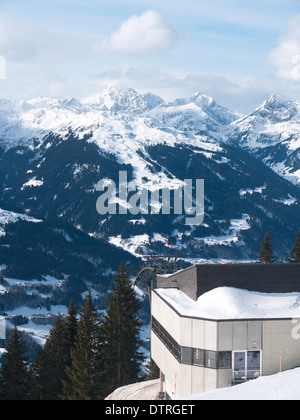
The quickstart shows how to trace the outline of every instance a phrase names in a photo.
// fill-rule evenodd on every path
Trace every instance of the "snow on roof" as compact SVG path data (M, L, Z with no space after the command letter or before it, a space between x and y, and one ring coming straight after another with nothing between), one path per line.
M300 293L273 294L253 292L235 288L225 287L221 287L210 291L200 296L196 302L181 291L177 289L156 289L157 294L181 315L185 316L216 320L262 319L285 319L300 318Z

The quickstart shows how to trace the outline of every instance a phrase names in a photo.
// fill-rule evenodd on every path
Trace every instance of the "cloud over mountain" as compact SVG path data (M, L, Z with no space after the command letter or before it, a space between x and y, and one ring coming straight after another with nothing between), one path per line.
M139 16L135 15L124 21L118 29L102 41L94 41L92 45L93 52L98 53L111 53L134 54L138 54L151 55L167 51L173 47L178 40L178 36L176 31L161 14L153 10L148 10Z

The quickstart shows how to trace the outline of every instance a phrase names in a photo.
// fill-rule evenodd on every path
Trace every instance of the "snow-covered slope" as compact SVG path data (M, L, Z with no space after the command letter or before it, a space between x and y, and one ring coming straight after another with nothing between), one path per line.
M273 173L264 163L260 163L244 150L236 139L230 138L230 144L224 142L228 133L238 127L239 115L220 106L210 97L199 94L169 103L152 94L140 94L132 89L121 91L108 89L103 96L96 96L89 98L64 100L41 98L20 102L0 101L0 171L1 199L5 202L46 218L51 217L58 218L67 222L96 238L100 238L135 255L164 252L166 243L172 245L186 258L208 258L251 259L257 256L257 245L263 238L267 229L271 235L276 234L279 252L282 256L295 240L294 236L300 222L299 217L300 190ZM127 170L129 182L134 181L139 186L146 178L149 191L153 185L174 190L187 179L205 179L205 221L200 227L187 227L184 215L158 215L102 217L95 211L98 195L95 187L102 178L112 179L118 186L118 173ZM275 117L265 117L266 110L260 110L260 118L269 118L271 123ZM252 154L258 150L248 148Z
M138 138L139 142L149 144L183 142L195 140L194 136L190 138L182 135L175 130L167 130L172 124L168 124L170 113L182 114L184 108L194 110L191 115L193 127L198 130L201 126L213 125L215 130L222 124L230 122L237 118L228 110L219 106L210 98L198 95L187 100L180 100L172 104L166 104L160 97L150 94L142 95L131 89L125 90L120 92L109 88L102 97L98 96L82 99L61 100L46 98L40 98L19 102L1 101L0 106L0 131L1 145L5 144L8 149L20 143L30 146L34 137L40 140L49 132L63 135L68 133L70 129L77 132L80 138L91 131L95 132L95 139L97 139L97 129L102 132L102 143L120 140L127 141ZM182 124L178 121L173 124L175 129L185 130L188 113L181 115Z
M167 144L203 145L208 142L207 149L216 148L223 142L247 149L255 154L278 173L297 183L299 179L300 167L298 152L300 145L300 102L280 99L274 95L269 98L251 114L244 116L220 106L211 97L198 93L188 98L178 99L171 103L166 102L161 98L150 93L140 94L132 89L119 91L112 88L106 90L103 96L98 95L80 100L74 98L63 100L47 98L38 98L26 101L0 101L0 146L8 149L19 146L34 148L50 133L66 137L71 129L80 138L93 133L91 140L97 143L103 150L116 155L127 162L138 158L136 152L150 145Z
M239 138L239 144L251 149L262 148L287 140L293 137L293 141L290 147L299 147L300 143L300 103L296 101L284 101L273 95L252 113L232 123L229 131L229 135ZM294 143L298 140L298 144Z
M300 369L296 369L266 377L261 377L255 380L228 388L220 389L200 394L191 395L181 399L183 405L190 401L201 401L210 400L241 401L245 400L252 401L269 401L273 400L278 401L296 401L300 400L300 391L298 385L300 381ZM107 397L107 400L113 401L122 400L154 400L159 391L159 381L150 381L127 386L117 389L114 393Z
M7 150L16 147L22 147L37 149L45 137L51 133L66 138L72 130L80 140L86 136L90 136L90 142L94 143L104 152L116 156L119 162L134 165L135 177L140 179L154 172L151 164L150 166L140 154L147 155L146 148L152 145L165 144L173 146L179 143L201 147L210 152L222 150L214 140L208 138L208 132L203 136L196 136L194 130L207 131L208 126L214 129L216 136L221 121L232 121L233 114L216 104L211 98L196 96L187 100L178 101L172 106L165 104L160 97L150 94L142 95L131 89L119 92L113 89L107 89L103 97L98 96L84 99L59 100L47 98L39 98L22 102L4 102L0 108L0 145ZM186 134L180 131L186 131L189 121L189 112L183 114L183 108L194 110L190 117L193 130ZM166 117L175 110L176 115L180 115L181 125L179 121L172 125L170 120ZM164 170L158 177L158 181L168 177ZM214 115L214 121L208 114Z
M0 236L5 236L6 234L5 230L5 226L11 223L15 223L21 220L24 221L34 223L40 223L43 221L28 216L28 215L17 213L10 211L4 210L0 208Z
M255 380L229 388L221 389L201 394L194 395L186 397L184 400L194 401L199 400L226 400L239 401L247 400L268 401L275 400L289 401L293 400L296 401L300 400L300 391L298 385L300 381L300 369L297 369L288 371L267 377L261 377Z
M163 103L148 113L149 116L163 122L166 125L190 134L194 133L215 138L221 141L224 127L229 124L238 119L241 115L233 112L217 104L211 97L198 93L189 98L178 99L171 103Z
M252 113L232 123L226 130L224 140L247 149L279 174L295 184L299 186L300 180L300 161L299 157L300 141L300 103L296 101L283 100L273 95Z
M12 147L21 139L25 142L35 136L41 139L47 132L66 133L69 129L78 130L80 134L91 129L100 128L109 135L120 134L126 134L137 137L141 136L140 141L160 143L176 139L176 141L189 141L189 135L199 132L206 137L212 132L219 139L223 126L228 125L239 118L240 114L231 111L217 104L212 98L198 93L189 98L179 99L171 103L164 102L162 98L152 94L140 94L131 88L120 92L112 88L106 90L103 96L97 96L81 99L61 100L46 98L38 98L26 101L15 102L1 100L0 105L0 133L1 143L5 142L8 147ZM175 130L184 131L188 136L177 137L179 133ZM135 121L134 127L130 127L130 121ZM190 137L195 140L194 136Z
M154 380L150 381L147 381L126 386L117 389L105 399L111 401L123 401L127 400L132 401L147 400L149 401L154 400L160 391L160 380Z
M50 133L66 137L72 129L80 139L92 133L91 141L96 142L103 150L114 154L127 163L137 157L137 150L144 150L149 145L165 144L172 145L179 144L203 146L207 142L207 150L216 149L223 142L244 148L255 154L276 172L298 185L300 174L300 162L298 156L300 144L300 103L296 101L284 100L273 95L253 112L246 116L229 110L216 103L211 97L199 93L187 98L178 99L170 103L153 94L140 94L132 89L119 91L110 87L102 96L98 95L80 100L75 98L63 100L47 98L38 98L26 101L0 100L0 146L7 150L19 146L34 148Z

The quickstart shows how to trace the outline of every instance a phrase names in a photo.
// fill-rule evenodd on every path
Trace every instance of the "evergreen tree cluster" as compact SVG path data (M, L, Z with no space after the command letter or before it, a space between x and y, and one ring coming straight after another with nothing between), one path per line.
M274 263L278 260L277 259L273 252L273 249L270 235L267 233L262 243L261 249L258 253L258 257L259 257L258 263L265 264L270 264ZM290 253L290 257L286 260L290 263L300 263L300 231L299 231L297 239Z
M140 305L133 289L129 274L123 264L115 280L115 285L109 298L106 315L101 314L97 306L93 302L90 290L78 314L73 302L71 300L67 317L58 315L44 347L39 350L34 362L30 367L25 357L25 347L22 335L15 326L9 339L4 356L5 362L0 371L0 400L99 400L103 399L117 388L140 380L140 370L144 357L139 351L141 343L140 338L141 323L137 315Z

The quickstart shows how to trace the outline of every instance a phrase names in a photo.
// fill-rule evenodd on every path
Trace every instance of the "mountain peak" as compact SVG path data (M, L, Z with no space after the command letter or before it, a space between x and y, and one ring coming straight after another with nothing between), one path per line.
M290 121L292 119L298 114L297 105L295 101L286 100L274 94L273 94L259 107L255 111L252 115L261 117L266 118L273 124Z
M193 95L192 94L191 101L193 102L197 105L201 107L202 106L211 106L215 104L215 102L213 98L205 94L200 93L202 92L198 92Z
M271 94L268 99L264 102L262 106L266 106L264 107L270 106L274 107L281 106L281 105L287 103L283 99L278 96L274 94Z
M140 94L136 91L134 89L130 88L123 90L119 90L115 88L110 88L105 91L104 98L104 103L110 111L116 114L122 112L126 114L130 113L137 114L141 114L151 110L162 103L163 99L158 96L154 95L150 93L144 94Z

